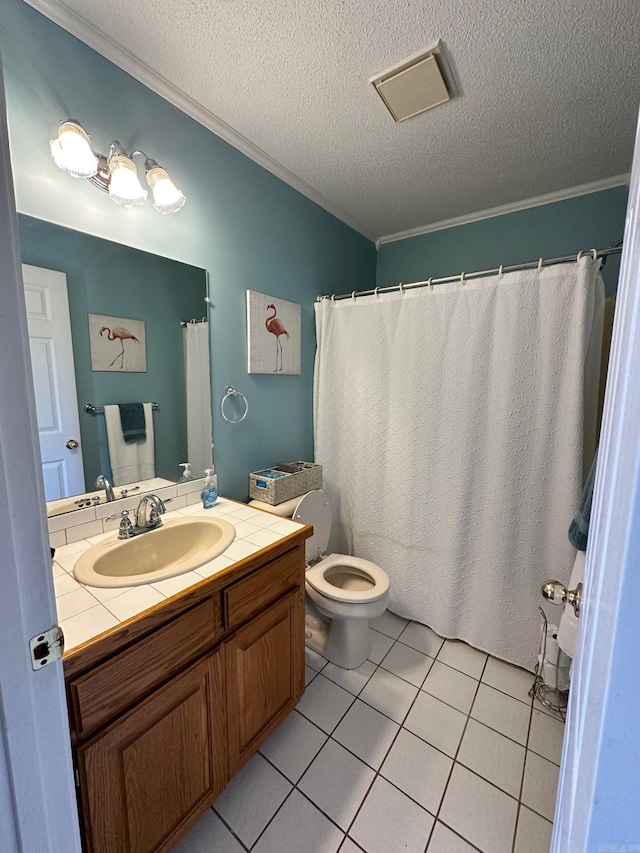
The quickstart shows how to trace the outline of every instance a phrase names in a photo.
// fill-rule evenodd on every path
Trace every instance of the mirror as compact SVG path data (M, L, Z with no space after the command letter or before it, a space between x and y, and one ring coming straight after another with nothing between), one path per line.
M19 223L29 332L46 497L48 502L62 499L55 512L80 508L70 497L87 495L87 500L107 499L105 489L96 490L96 478L101 474L107 478L118 498L128 483L175 481L181 476L180 464L189 461L189 453L201 461L191 472L199 478L206 466L207 438L211 433L208 332L205 314L207 271L20 214ZM104 405L150 404L111 410L105 416ZM189 427L187 421L187 387L191 395ZM202 414L202 395L206 395L206 414ZM194 418L206 419L209 423L194 425ZM197 320L186 329L183 321ZM126 427L132 432L127 442Z

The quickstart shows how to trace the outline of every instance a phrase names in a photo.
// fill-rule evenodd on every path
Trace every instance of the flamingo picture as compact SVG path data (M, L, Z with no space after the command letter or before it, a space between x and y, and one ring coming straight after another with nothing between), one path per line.
M282 371L282 345L280 339L281 335L286 335L288 340L290 337L289 333L283 324L281 320L277 318L277 310L274 304L270 303L267 307L267 311L271 309L275 312L266 319L265 324L267 331L276 336L276 364L274 372ZM280 365L278 368L278 361Z
M112 329L104 325L100 330L100 336L102 336L105 331L108 333L108 341L114 341L119 340L121 345L121 351L109 365L111 368L119 358L120 360L120 369L123 369L124 363L124 357L125 351L124 344L124 340L131 340L138 344L139 344L139 340L130 330L125 327L119 326Z

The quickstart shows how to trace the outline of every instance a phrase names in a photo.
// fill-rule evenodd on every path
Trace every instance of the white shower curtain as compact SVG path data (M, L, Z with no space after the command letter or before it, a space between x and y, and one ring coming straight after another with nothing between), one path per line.
M208 322L189 323L184 328L185 376L186 382L187 438L188 460L191 466L191 470L195 477L202 477L206 468L210 468L212 464L212 439L209 328Z
M596 404L604 293L598 262L587 256L574 263L409 291L316 304L317 347L314 396L316 460L324 465L325 486L333 504L335 536L331 547L374 561L390 575L390 610L430 626L441 636L460 639L503 659L533 670L536 660L540 629L540 584L550 576L568 582L574 554L566 533L582 489L583 446L594 447L593 422L584 412Z

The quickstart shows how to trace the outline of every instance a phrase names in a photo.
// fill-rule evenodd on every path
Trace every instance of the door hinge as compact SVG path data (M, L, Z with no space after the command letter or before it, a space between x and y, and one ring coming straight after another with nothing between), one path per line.
M78 767L74 767L74 776L75 784L78 789L80 788L80 780Z
M64 649L64 635L61 627L56 625L50 629L32 638L29 643L30 647L32 667L34 671L41 669L47 665L61 659Z

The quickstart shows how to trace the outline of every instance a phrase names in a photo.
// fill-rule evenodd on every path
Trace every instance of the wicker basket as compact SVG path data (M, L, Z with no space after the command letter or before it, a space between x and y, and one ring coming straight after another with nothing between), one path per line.
M322 466L314 463L300 461L289 463L282 463L272 468L249 473L250 495L251 499L258 500L271 505L276 505L316 489L321 489L323 484Z

